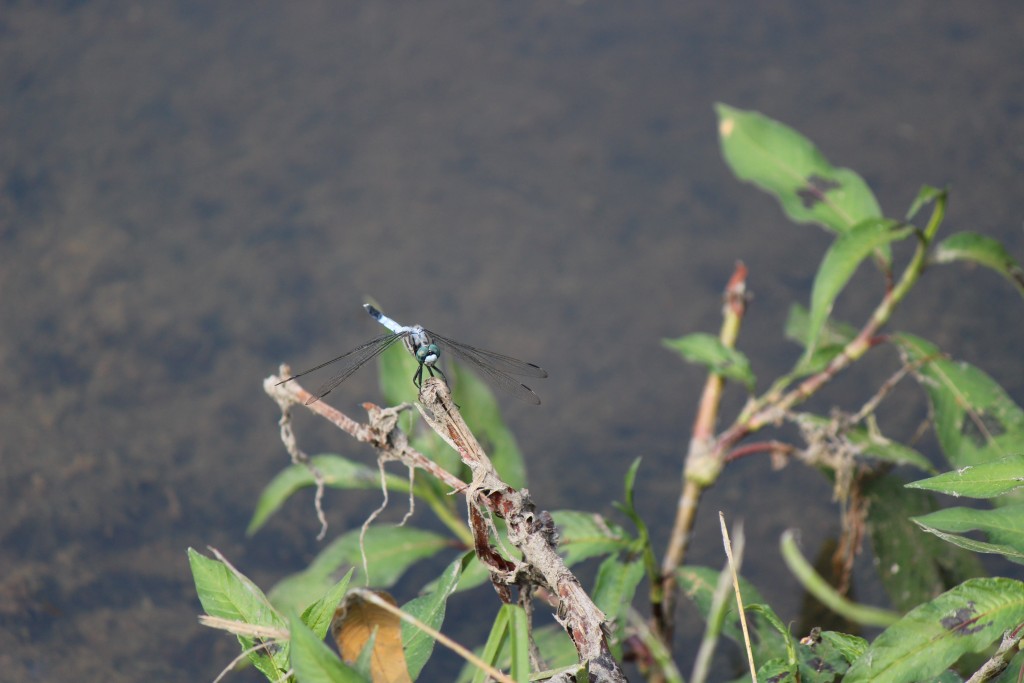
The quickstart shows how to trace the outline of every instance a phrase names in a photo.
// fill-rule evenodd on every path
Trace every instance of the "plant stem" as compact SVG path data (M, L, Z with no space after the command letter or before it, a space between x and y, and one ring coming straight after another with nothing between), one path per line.
M708 447L712 444L725 381L721 375L711 373L706 380L685 461L682 492L677 506L676 517L662 566L661 589L661 603L653 603L654 631L663 642L671 642L676 581L675 572L681 565L691 538L697 506L704 489L713 484L721 470L723 461L712 456ZM724 346L734 349L746 308L746 280L748 272L743 263L738 263L724 293L723 322L719 337Z

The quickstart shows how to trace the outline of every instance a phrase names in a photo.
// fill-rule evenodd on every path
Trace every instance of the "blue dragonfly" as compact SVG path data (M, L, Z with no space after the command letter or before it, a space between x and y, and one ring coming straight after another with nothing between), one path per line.
M529 404L538 405L542 402L535 392L512 375L545 379L549 374L537 365L455 341L417 325L404 327L369 304L363 304L367 313L388 329L388 333L367 342L339 356L289 377L278 384L282 384L334 364L336 374L320 386L307 403L316 402L328 394L369 361L400 340L419 364L412 381L417 388L421 386L424 370L432 377L436 374L447 383L447 379L437 364L443 349L478 370L490 384Z

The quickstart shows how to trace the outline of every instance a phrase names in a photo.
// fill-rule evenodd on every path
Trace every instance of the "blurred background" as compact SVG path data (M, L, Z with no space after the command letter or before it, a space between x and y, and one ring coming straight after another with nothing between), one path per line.
M790 225L772 199L733 178L719 155L713 102L762 111L811 137L834 164L861 172L890 216L901 217L923 183L952 188L947 228L987 232L1024 259L1024 15L1018 2L644 2L475 3L440 0L428 3L316 2L13 2L0 9L0 671L7 680L210 681L238 651L233 638L200 628L185 549L215 546L264 588L305 565L320 547L310 495L300 495L255 538L243 535L258 492L289 461L278 439L277 410L260 385L282 360L297 368L317 364L382 332L360 307L371 297L393 318L543 365L552 376L534 385L544 404L535 408L501 397L526 459L537 506L611 512L629 462L642 455L637 497L663 549L702 375L661 347L661 338L719 329L722 290L737 260L747 263L754 298L740 344L765 384L798 357L781 332L791 302L807 303L815 269L831 238L816 227ZM765 458L748 458L733 465L704 501L691 561L722 566L715 511L748 521L747 572L786 619L799 609L797 586L779 566L776 538L788 526L800 528L809 556L838 529L827 481L796 466L773 472ZM932 271L893 321L991 373L1021 402L1021 301L992 273L949 268ZM360 524L379 497L328 492L331 536ZM307 452L327 450L372 462L372 454L307 418L298 435ZM361 402L380 399L374 370L365 369L332 395L333 403L357 416ZM839 304L837 315L859 322L882 290L870 272ZM893 437L906 437L925 413L913 390L888 406ZM855 410L873 386L861 378L831 390L825 399ZM477 642L464 617L449 619L452 634ZM700 627L684 605L683 640ZM734 389L727 406L734 411L744 397ZM233 680L260 680L251 670Z

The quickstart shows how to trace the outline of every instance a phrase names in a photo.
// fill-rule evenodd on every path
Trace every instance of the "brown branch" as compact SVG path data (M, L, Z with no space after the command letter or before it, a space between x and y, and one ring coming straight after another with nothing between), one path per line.
M504 588L503 596L513 584L548 591L558 599L555 617L569 635L577 650L580 661L588 663L591 680L602 683L619 683L627 680L611 653L605 636L607 627L605 615L593 602L557 553L557 535L551 516L545 512L537 513L528 491L515 489L503 482L452 400L447 385L439 378L430 378L423 383L417 406L429 425L458 452L472 474L472 481L468 484L441 468L409 445L407 437L397 426L397 416L407 405L384 409L367 402L369 420L366 424L355 421L322 401L306 402L313 396L294 381L279 385L282 377L271 376L264 381L264 390L282 405L299 404L327 420L357 440L374 445L382 458L399 460L408 466L424 470L465 496L471 508L470 519L478 558L490 569L493 583ZM522 560L509 560L497 553L486 537L488 527L480 510L505 520L509 541L522 555ZM289 376L286 368L281 368L283 378Z
M510 568L505 565L489 565L493 579L509 586L526 582L547 590L559 598L555 618L569 635L577 650L580 661L588 663L591 681L626 681L625 677L611 653L605 636L606 616L593 602L557 553L556 533L548 515L537 512L527 490L516 490L502 480L462 417L458 407L452 400L447 385L437 377L423 382L417 406L431 428L455 449L472 473L472 481L466 493L471 503L479 505L506 522L508 541L522 553L524 559Z
M739 459L745 457L759 453L766 452L773 456L773 462L775 462L775 457L790 455L794 453L798 450L794 445L774 440L753 443L733 450L725 456L725 462L731 462Z
M400 412L411 407L408 403L392 408L382 408L370 402L362 404L368 413L369 421L365 423L358 422L321 400L306 404L313 396L296 381L280 384L282 380L291 377L287 367L282 365L281 376L272 375L264 380L264 391L280 404L289 405L293 404L302 406L326 420L358 441L373 445L385 459L400 461L408 466L424 470L456 491L465 490L465 482L442 468L408 444L406 436L397 427L397 417Z

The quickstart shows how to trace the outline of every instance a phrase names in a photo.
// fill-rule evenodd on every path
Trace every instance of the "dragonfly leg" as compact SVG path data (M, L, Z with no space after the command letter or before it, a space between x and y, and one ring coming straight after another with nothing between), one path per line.
M417 371L414 376L413 381L417 389L421 388L424 364L420 361Z
M450 386L446 376L440 368L436 366L428 366L428 370L432 378L435 372L439 375L446 385Z

